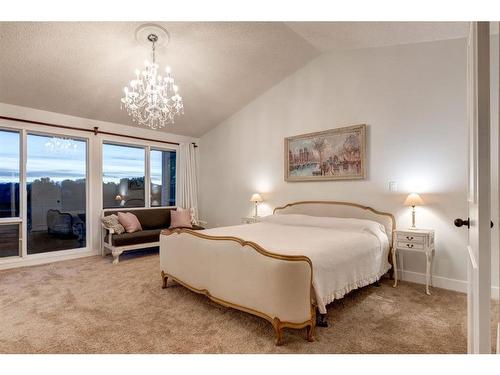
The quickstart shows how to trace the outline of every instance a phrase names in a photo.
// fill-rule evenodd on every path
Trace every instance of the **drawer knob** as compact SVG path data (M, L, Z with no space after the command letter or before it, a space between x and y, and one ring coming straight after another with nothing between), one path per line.
M414 237L412 236L406 236L407 240L411 240L410 241L414 239Z
M405 245L409 248L413 248L414 245L412 244L407 244Z

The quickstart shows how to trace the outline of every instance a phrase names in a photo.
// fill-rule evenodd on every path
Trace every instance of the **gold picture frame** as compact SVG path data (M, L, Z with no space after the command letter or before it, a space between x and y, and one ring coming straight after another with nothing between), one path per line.
M341 180L366 179L366 124L350 126L284 138L284 179L289 182L306 181Z

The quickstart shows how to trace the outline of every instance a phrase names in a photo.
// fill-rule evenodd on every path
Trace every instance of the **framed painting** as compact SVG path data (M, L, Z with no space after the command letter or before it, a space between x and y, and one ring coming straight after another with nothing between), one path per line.
M366 178L366 125L364 124L293 136L285 138L284 144L285 156L285 162L284 175L285 181L310 181L333 180L362 179Z

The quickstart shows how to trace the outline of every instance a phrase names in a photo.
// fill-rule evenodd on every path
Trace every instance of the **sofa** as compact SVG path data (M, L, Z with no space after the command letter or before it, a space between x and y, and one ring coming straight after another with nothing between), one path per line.
M137 216L143 230L138 232L117 234L111 229L109 229L102 225L103 230L102 241L102 254L105 255L110 252L113 256L113 264L118 264L120 255L125 251L134 250L159 246L160 231L170 228L171 211L177 208L157 208L129 209L121 208L103 211L103 216L118 214L118 212L130 212ZM192 229L197 230L203 230L202 226L193 225Z

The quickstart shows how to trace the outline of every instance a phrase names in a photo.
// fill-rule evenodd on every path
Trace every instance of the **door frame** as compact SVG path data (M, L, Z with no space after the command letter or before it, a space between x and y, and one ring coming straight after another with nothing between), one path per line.
M491 308L491 192L490 113L490 31L489 22L471 22L467 48L468 53L473 52L468 57L468 77L467 82L469 145L469 187L468 197L470 224L468 254L468 296L467 300L468 342L468 353L491 353L491 328L490 324Z

